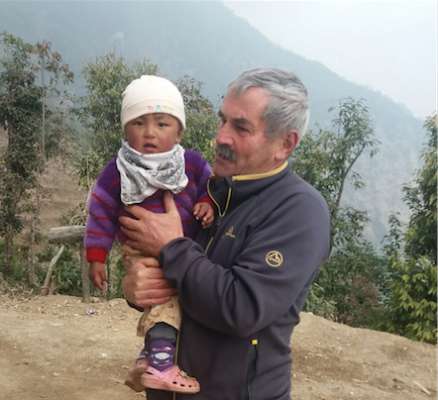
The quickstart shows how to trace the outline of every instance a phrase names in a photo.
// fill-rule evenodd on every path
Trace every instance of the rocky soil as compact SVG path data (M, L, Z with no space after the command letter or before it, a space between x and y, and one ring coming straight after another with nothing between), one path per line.
M0 301L0 398L7 400L35 400L39 399L56 400L130 400L141 399L143 395L135 393L123 384L126 372L141 345L141 339L134 336L138 313L128 307L122 298L107 302L96 299L94 303L84 304L79 298L67 296L26 297L2 293ZM293 400L423 400L436 398L436 351L434 346L416 342L394 335L363 329L356 329L329 321L303 312L302 320L293 337L294 366L293 379Z

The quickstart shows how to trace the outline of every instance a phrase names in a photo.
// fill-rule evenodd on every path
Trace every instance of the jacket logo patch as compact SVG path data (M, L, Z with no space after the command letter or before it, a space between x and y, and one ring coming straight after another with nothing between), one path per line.
M229 237L235 239L236 237L234 233L234 226L231 226L225 233L224 235Z
M266 254L265 259L266 263L270 266L275 268L280 267L283 263L283 257L282 253L276 250L271 250Z

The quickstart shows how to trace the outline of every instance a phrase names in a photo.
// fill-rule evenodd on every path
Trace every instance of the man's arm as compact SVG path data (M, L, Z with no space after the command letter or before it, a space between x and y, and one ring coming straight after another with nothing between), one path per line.
M124 233L130 238L130 243L134 248L154 254L160 254L160 261L166 278L176 287L183 308L191 317L209 328L235 335L245 337L267 326L273 321L293 308L297 314L302 307L305 295L321 264L327 258L329 251L329 217L327 208L320 199L310 196L298 195L270 214L268 219L262 222L247 239L246 246L230 269L209 261L202 248L190 239L184 238L179 231L180 219L171 197L167 196L165 202L167 213L161 214L154 214L142 209L135 209L135 215L140 221L127 218L119 219L125 227ZM266 258L271 250L279 251L283 257L283 264L275 268L267 264Z
M125 297L130 305L138 309L158 304L165 304L171 296L176 294L175 288L171 287L165 278L156 258L151 257L138 259L139 254L148 254L158 256L161 248L172 240L183 235L181 219L171 194L167 191L164 195L164 204L167 212L162 214L154 213L137 206L126 207L133 217L120 217L121 230L128 239L123 247L124 257L123 261L126 271L122 284Z
M170 297L176 294L176 290L170 286L168 281L164 277L162 269L159 266L157 259L153 258L130 258L126 253L123 260L126 272L122 282L123 291L126 299L135 309L141 310L152 305L163 304L170 300Z
M129 206L125 208L134 218L122 216L118 219L121 225L121 230L127 238L126 245L144 254L148 254L155 257L159 256L161 248L173 240L178 238L183 237L183 229L181 219L171 193L166 191L163 198L166 213L154 213L137 206Z
M327 208L317 198L296 196L293 200L278 208L249 235L244 248L230 268L225 268L220 265L212 263L199 245L186 238L174 240L162 249L160 259L165 275L177 288L182 306L189 316L209 328L229 334L246 337L266 327L293 308L297 315L301 309L305 296L322 263L329 254L329 220ZM284 259L280 265L270 265L267 259L271 250Z

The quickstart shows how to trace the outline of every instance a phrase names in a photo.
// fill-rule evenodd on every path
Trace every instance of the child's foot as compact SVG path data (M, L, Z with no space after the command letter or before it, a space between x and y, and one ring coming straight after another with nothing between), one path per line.
M162 371L160 371L150 366L147 367L146 371L142 374L141 379L143 386L149 388L184 393L196 393L200 391L200 386L198 382L195 378L189 376L177 366L174 365Z
M147 371L148 364L146 359L138 359L133 367L128 371L128 375L124 383L136 392L141 392L145 390L145 388L142 383L142 375Z

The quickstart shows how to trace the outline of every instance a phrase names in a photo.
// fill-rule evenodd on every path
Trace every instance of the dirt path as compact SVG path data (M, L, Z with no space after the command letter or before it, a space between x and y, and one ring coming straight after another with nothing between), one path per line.
M141 344L141 339L135 337L135 329L138 313L128 308L122 299L84 305L78 298L66 296L55 296L14 299L0 295L0 398L7 400L36 400L40 399L59 400L127 400L142 399L144 395L134 393L123 384L125 373ZM309 314L303 314L293 340L295 358L293 380L294 400L420 400L436 398L436 352L433 346L410 341L397 336L363 329L355 329L340 325Z

